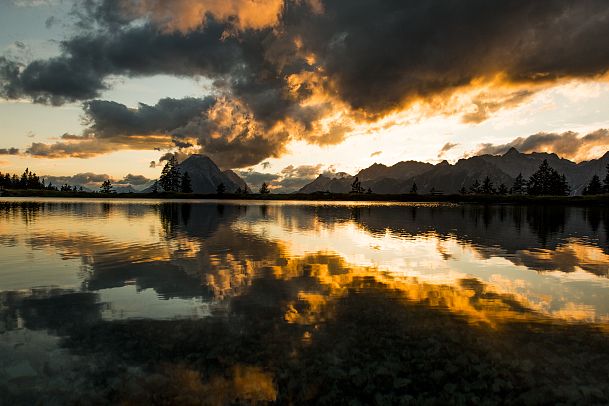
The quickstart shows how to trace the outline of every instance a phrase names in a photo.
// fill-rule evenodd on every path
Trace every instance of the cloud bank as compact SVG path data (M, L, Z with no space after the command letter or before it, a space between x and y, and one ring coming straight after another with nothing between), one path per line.
M479 149L476 151L476 155L487 154L497 155L506 153L512 147L523 153L540 152L553 152L562 157L576 161L580 161L593 158L595 155L595 149L600 149L605 153L609 144L609 130L605 129L600 129L582 136L578 133L570 131L562 133L539 133L531 135L527 137L519 137L508 143L504 144L481 144Z
M274 192L283 193L290 193L296 191L316 178L320 173L324 172L321 163L317 165L306 165L296 166L290 165L284 168L278 174L258 172L253 170L241 171L238 173L255 191L259 189L263 182L267 184Z
M96 189L106 180L110 179L112 183L118 186L124 186L131 185L135 187L140 187L146 185L151 182L151 180L142 175L127 174L123 179L114 179L110 176L106 174L99 174L88 172L84 173L80 173L70 176L52 176L48 175L42 176L48 184L50 182L57 187L66 184L73 186L84 186L92 189Z
M480 122L499 110L520 104L540 88L571 79L600 79L609 70L609 6L605 0L551 0L540 2L517 0L491 2L484 0L458 1L348 0L325 1L315 0L177 0L170 3L158 0L89 0L76 7L74 14L79 16L77 34L61 42L61 55L24 64L6 57L0 57L0 97L58 105L69 102L82 102L91 126L79 137L63 138L55 144L33 144L27 151L33 155L53 157L68 156L85 157L118 149L198 148L224 167L245 167L282 154L290 141L301 140L320 145L340 143L356 124L373 121L422 101L441 111L460 93L473 90L471 100L448 108L467 122ZM161 100L154 106L138 106L135 110L111 101L97 100L115 76L140 77L159 74L210 79L212 85L211 94L199 99Z

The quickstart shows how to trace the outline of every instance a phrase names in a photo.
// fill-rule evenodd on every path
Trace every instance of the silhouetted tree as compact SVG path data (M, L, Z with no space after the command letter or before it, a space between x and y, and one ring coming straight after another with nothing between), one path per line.
M100 192L106 194L114 193L115 192L112 185L110 180L108 179L102 183L102 184L100 188Z
M465 195L468 193L466 187L464 186L463 185L459 191L460 194Z
M171 156L165 165L163 169L160 177L159 182L164 191L171 192L180 192L180 184L181 176L177 160L175 156Z
M351 194L352 193L363 193L364 191L364 190L357 176L356 176L352 184Z
M372 189L369 187L368 186L366 193L368 194L372 194Z
M583 193L585 195L598 195L602 193L603 193L603 189L599 176L595 174L592 178L589 184L584 188Z
M235 190L235 194L238 194L239 195L243 193L243 192L241 188L242 187L238 187L236 191Z
M495 189L493 185L493 183L489 177L490 176L486 176L484 180L481 188L481 192L484 194L493 194L495 193Z
M603 180L603 193L609 193L609 164L607 164L606 170L607 168L607 173L604 179Z
M509 193L507 186L503 183L501 183L498 188L497 190L497 194L501 195L505 195Z
M259 193L262 194L269 194L270 192L270 191L265 181L261 186L259 190Z
M513 185L511 189L511 194L513 194L520 195L525 193L526 189L526 184L524 178L520 172L519 174L515 179Z
M481 187L480 182L476 179L469 189L472 194L477 194L481 192Z
M217 185L216 192L219 195L225 194L226 188L224 184L225 183L221 183Z
M192 193L193 191L192 187L191 180L189 173L187 171L182 175L180 185L181 183L181 192L184 193Z
M39 178L36 174L32 172L27 168L20 177L15 174L11 174L7 173L4 174L0 173L0 188L9 189L45 189L44 181Z
M534 174L532 174L527 183L527 193L530 195L554 195L561 196L568 195L570 191L569 186L564 175L560 175L557 171L550 167L547 159L544 159L539 168Z
M412 186L410 190L410 194L417 194L418 192L418 187L416 183L416 181L414 181Z

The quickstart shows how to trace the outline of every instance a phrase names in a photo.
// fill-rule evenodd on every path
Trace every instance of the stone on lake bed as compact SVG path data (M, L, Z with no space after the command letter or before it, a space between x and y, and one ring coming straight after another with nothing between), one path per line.
M29 361L24 360L5 368L4 371L9 381L16 379L25 378L37 377L38 373L33 369Z

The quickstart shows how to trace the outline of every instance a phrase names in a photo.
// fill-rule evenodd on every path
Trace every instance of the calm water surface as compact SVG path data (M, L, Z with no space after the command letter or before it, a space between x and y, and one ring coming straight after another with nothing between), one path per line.
M609 397L609 208L470 206L435 204L343 204L286 202L87 200L0 200L0 404L169 404L294 403L412 404L481 403L608 403Z

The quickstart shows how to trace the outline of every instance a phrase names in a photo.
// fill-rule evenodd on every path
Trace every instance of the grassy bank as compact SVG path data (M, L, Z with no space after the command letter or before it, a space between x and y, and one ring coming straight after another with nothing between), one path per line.
M236 194L226 193L221 195L215 194L153 193L121 193L105 194L93 192L66 192L43 190L4 190L0 195L4 197L48 197L71 198L99 198L122 199L128 198L147 199L219 199L228 200L232 199L251 200L273 200L308 201L360 201L383 202L441 202L491 204L556 204L579 205L609 205L609 195L581 196L538 196L516 195L462 195L458 194L444 195L410 194L346 194L324 193L302 194Z

